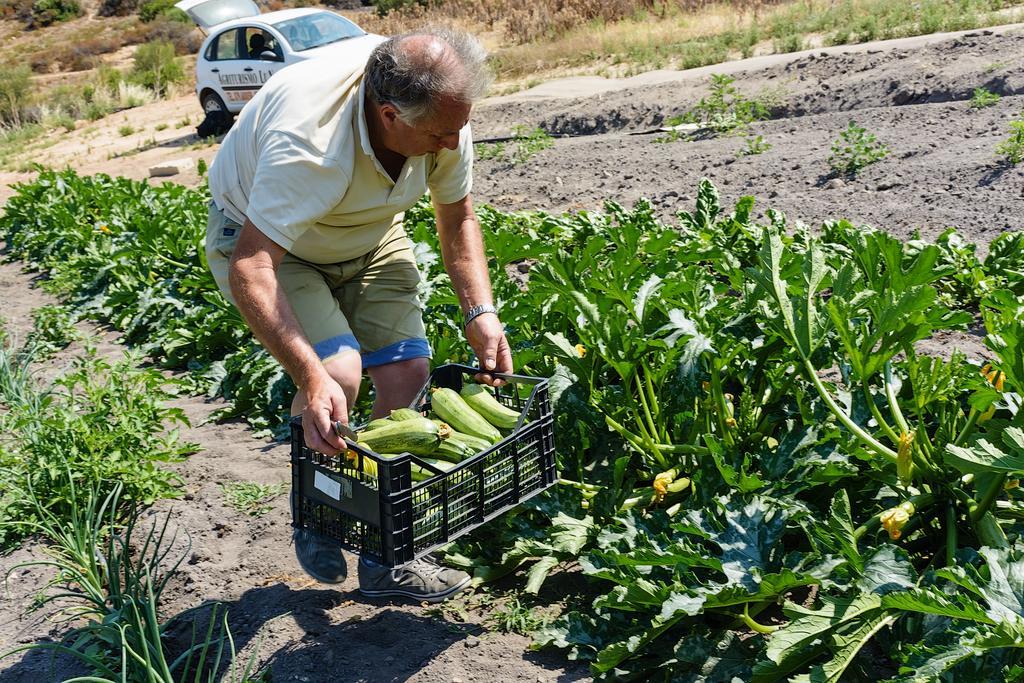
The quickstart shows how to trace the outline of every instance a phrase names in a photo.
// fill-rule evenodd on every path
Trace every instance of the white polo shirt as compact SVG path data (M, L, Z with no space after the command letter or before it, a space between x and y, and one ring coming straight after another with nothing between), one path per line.
M242 224L246 216L270 239L301 260L323 264L347 261L371 252L408 209L429 190L434 199L443 204L458 202L471 192L473 149L469 124L461 130L458 149L407 158L396 182L387 174L373 153L364 114L363 62L356 68L342 68L329 58L318 58L292 65L275 74L247 104L226 137L209 170L209 185L213 200L231 219Z

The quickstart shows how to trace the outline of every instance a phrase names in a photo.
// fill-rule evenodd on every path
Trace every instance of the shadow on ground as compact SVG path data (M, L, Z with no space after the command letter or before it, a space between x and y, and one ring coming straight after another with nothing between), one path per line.
M488 641L486 630L479 625L455 623L439 615L423 615L396 608L400 603L366 599L356 592L314 588L298 590L282 583L248 590L238 600L219 603L227 608L232 636L242 666L256 647L258 661L271 672L273 681L301 681L305 683L323 683L340 681L401 682L410 680L453 648L449 656L470 671L475 657L493 660L500 658L507 662L508 680L516 680L517 661L550 671L542 680L569 682L589 679L582 666L579 672L565 672L566 663L560 652L526 653L503 646L501 653L491 651L500 644ZM180 652L189 646L194 628L204 634L215 603L211 602L195 610L193 618L183 619L170 630L173 650ZM504 674L490 680L506 680Z

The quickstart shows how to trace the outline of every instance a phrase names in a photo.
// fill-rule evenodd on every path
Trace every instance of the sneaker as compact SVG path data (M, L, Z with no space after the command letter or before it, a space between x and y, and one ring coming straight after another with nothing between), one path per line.
M459 592L470 583L471 578L466 572L442 566L429 559L425 558L394 569L361 559L358 566L360 592L367 597L407 597L417 601L440 602Z
M347 577L347 564L341 548L334 542L324 539L313 532L306 529L294 529L293 538L297 560L304 571L313 578L322 583L334 584L342 582Z

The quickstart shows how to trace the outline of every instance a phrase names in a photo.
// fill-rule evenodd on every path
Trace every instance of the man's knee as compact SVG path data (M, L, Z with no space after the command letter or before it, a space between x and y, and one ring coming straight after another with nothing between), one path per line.
M393 382L417 382L421 384L426 381L429 371L429 358L414 358L406 360L398 361L377 366L368 369L368 373L376 384L378 381Z
M354 401L358 393L362 375L362 367L360 354L356 351L347 351L324 360L324 366L330 376L342 387L350 401Z

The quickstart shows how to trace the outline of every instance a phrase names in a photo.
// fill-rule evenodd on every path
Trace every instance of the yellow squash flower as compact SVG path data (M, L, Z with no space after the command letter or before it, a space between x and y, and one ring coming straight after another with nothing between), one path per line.
M912 448L915 436L915 431L901 433L898 443L897 466L897 473L901 483L905 486L909 486L912 481L913 468L912 455Z
M883 527L889 534L891 540L898 540L901 536L903 528L915 512L915 508L912 502L907 501L897 506L886 510L879 514L879 518Z

